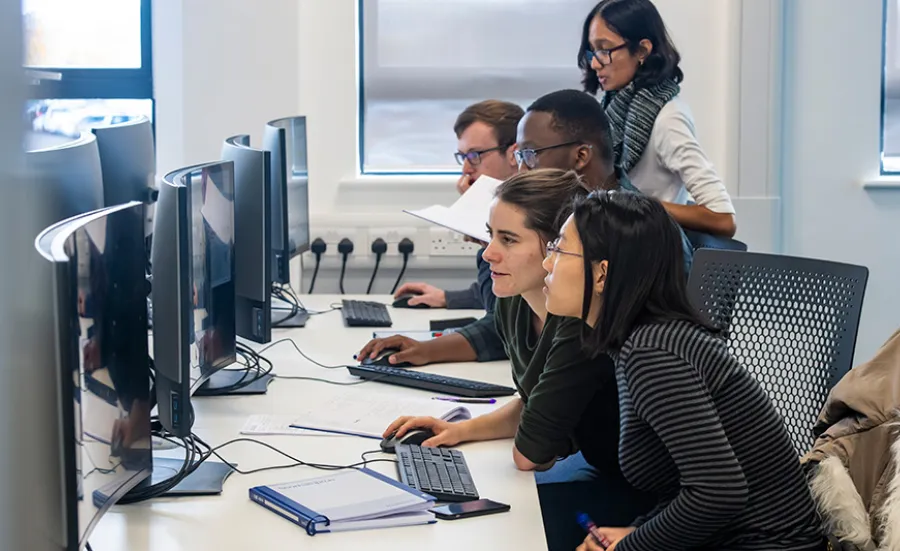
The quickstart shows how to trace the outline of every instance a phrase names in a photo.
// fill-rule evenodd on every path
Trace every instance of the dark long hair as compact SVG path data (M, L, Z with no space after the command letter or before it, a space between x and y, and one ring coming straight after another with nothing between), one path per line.
M584 22L581 43L578 54L578 65L583 71L582 83L585 91L595 95L600 87L598 77L585 58L584 51L592 49L589 40L589 30L594 17L600 17L610 29L621 36L626 42L631 53L636 53L643 39L649 40L653 47L634 77L634 83L637 88L653 86L666 79L671 79L680 83L685 76L679 66L680 56L655 5L649 0L601 0L590 12Z
M687 293L682 244L678 227L659 201L644 195L623 191L594 191L574 206L574 221L583 246L585 287L582 318L586 322L594 287L593 264L606 260L608 265L598 322L585 336L585 347L592 356L619 350L637 325L675 320L687 320L717 333L716 329L703 319L689 301Z
M502 183L495 192L495 197L524 211L526 227L537 232L543 241L549 241L557 236L564 222L572 212L573 200L583 199L588 195L588 190L582 178L574 171L547 168L521 172Z

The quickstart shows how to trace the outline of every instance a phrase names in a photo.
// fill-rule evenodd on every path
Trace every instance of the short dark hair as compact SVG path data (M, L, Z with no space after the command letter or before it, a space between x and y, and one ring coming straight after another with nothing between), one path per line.
M702 319L688 298L680 232L677 224L658 200L642 194L623 191L595 191L575 204L573 219L582 244L585 280L582 318L586 323L594 287L593 264L605 260L609 262L598 321L593 330L585 330L584 343L588 353L592 356L619 351L637 325L675 320L688 320L717 334L718 330Z
M589 40L589 29L594 18L600 17L610 29L622 36L632 54L638 50L640 41L647 38L652 44L652 50L638 69L634 79L636 88L649 87L669 78L680 84L685 76L679 66L680 55L668 33L664 23L655 5L649 0L601 0L590 12L584 22L581 43L578 55L578 64L583 73L582 83L585 91L591 94L596 94L600 86L598 77L585 58L584 51L592 49Z
M550 114L554 128L560 132L569 140L582 142L592 145L598 156L612 166L613 160L613 151L610 124L603 108L597 99L580 90L566 89L547 94L534 101L528 108L527 112L542 112Z
M588 190L582 178L574 171L546 168L520 172L502 183L495 191L495 197L504 202L520 208L525 214L525 224L527 228L536 231L543 240L552 240L558 235L561 227L572 211L574 199L587 197Z
M505 148L515 144L518 123L524 115L524 111L519 105L509 102L497 100L485 100L469 106L459 114L454 125L454 131L458 139L474 122L481 122L490 126L493 130L499 146Z

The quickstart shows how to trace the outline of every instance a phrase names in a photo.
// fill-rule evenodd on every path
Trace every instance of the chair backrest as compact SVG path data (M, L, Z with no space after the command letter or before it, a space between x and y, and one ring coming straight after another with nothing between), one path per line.
M757 379L767 392L782 416L798 452L805 453L813 442L812 428L832 386L851 369L868 272L866 267L790 256L709 249L699 249L695 253L688 286L690 297L695 307L712 322L725 330L730 350Z
M746 244L736 239L712 235L707 233L682 228L685 234L691 244L694 251L702 248L706 248L726 250L747 251L748 248Z

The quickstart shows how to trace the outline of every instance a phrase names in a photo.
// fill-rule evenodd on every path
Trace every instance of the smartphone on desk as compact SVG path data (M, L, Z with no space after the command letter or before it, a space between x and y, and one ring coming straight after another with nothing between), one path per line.
M506 512L510 510L509 505L486 499L479 499L479 500L457 503L453 503L436 507L431 510L439 520L454 520L497 513Z

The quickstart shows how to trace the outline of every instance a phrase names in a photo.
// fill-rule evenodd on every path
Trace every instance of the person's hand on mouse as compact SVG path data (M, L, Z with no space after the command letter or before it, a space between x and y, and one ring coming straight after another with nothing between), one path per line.
M376 359L384 349L394 348L400 351L388 356L388 362L392 365L405 362L418 366L424 365L430 363L431 359L425 343L400 335L395 335L385 338L373 339L363 347L357 355L357 359L362 362L365 358Z
M413 294L418 295L409 299L408 305L413 306L421 304L425 304L433 308L443 308L447 306L445 291L431 285L420 282L405 283L399 287L394 296L395 299L406 294Z
M395 438L400 439L411 431L419 429L429 430L435 435L421 444L428 447L453 446L467 440L467 436L464 423L452 423L432 417L419 417L405 416L397 419L385 430L383 437L387 438L396 432Z

